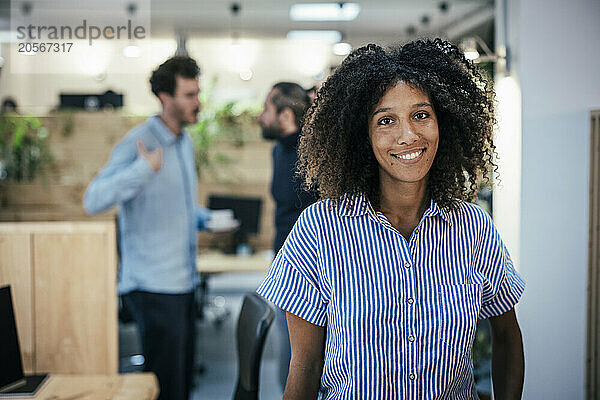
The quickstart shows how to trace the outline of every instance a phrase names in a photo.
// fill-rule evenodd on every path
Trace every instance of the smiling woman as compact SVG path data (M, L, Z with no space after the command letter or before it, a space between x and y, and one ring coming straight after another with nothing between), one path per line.
M421 184L425 188L427 174L430 169L437 151L439 136L437 117L428 96L420 90L403 82L400 82L387 91L376 106L369 123L369 135L374 154L380 166L380 182L382 186L401 182Z
M466 201L474 197L479 180L493 165L492 127L494 122L492 92L471 63L452 44L439 40L411 42L388 50L372 44L352 52L324 84L307 115L299 148L300 170L309 185L319 190L322 201L308 207L301 215L270 268L269 274L257 291L286 311L292 352L284 399L314 399L320 391L320 399L376 398L428 399L439 398L478 399L473 378L472 349L478 319L489 318L492 331L494 397L519 400L523 381L523 352L520 331L513 308L524 290L524 282L515 271L509 255L488 214L479 207Z
M370 131L371 116L382 107L376 107L387 91L401 81L420 91L430 107L422 110L436 118L439 129L439 148L429 171L428 184L429 195L441 206L455 208L460 200L471 200L476 196L478 180L487 176L487 172L494 167L493 160L494 146L492 142L494 119L493 92L489 83L485 81L472 63L466 60L456 46L438 39L434 41L416 41L386 51L373 43L350 54L323 86L313 107L306 116L305 133L300 145L300 168L308 184L318 189L322 197L335 200L346 194L366 194L376 206L380 194L379 165L371 146Z

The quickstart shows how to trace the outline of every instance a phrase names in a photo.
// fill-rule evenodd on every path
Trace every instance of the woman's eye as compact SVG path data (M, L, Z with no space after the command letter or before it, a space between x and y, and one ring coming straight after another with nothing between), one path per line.
M414 114L415 119L420 120L424 119L428 117L429 117L429 113L421 111L422 112L418 112Z
M385 118L381 118L378 122L378 125L387 125L393 122L393 120L392 119L388 117L383 117Z

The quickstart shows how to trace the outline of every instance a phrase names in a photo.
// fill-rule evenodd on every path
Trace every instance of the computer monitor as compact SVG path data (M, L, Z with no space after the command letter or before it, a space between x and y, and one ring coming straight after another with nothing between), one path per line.
M246 244L248 240L248 236L258 234L260 230L260 223L262 204L262 199L259 197L252 197L218 194L210 194L208 200L208 208L214 210L225 209L229 209L233 210L234 218L240 222L240 226L234 237L234 249L240 244Z
M20 349L11 296L10 286L0 287L0 361L0 388L6 387L24 379Z
M258 234L260 229L260 220L262 204L262 199L259 197L250 197L230 195L210 194L208 201L208 208L216 210L221 209L229 209L233 210L234 218L240 221L240 226L239 231L245 235L254 234Z
M123 107L123 95L116 93L111 90L109 90L102 94L74 94L60 93L60 104L59 108L64 109L78 109L95 110L108 107L117 108Z
M33 395L47 378L47 374L25 376L23 370L20 347L14 313L10 286L4 286L0 288L0 394L0 398L9 397L15 395Z

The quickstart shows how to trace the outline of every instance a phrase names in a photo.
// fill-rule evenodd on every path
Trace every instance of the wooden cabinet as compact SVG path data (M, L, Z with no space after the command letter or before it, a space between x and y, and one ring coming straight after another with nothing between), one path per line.
M95 221L91 222L38 222L0 223L0 285L11 284L25 372L38 373L43 372L73 374L117 374L118 365L117 297L116 292L116 248L115 225L113 221Z

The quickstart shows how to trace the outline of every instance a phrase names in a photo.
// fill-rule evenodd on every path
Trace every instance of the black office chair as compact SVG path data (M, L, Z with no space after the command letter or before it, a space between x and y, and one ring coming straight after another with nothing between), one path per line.
M256 293L247 293L244 298L242 307L238 321L237 330L238 370L238 379L234 395L233 400L258 400L258 395L260 366L265 340L269 329L274 319L274 311L271 305L264 299Z

